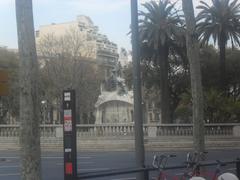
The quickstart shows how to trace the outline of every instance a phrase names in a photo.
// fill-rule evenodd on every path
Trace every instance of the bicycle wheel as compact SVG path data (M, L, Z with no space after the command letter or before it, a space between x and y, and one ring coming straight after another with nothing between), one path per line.
M218 180L239 180L235 174L231 173L225 173L221 174L219 177L218 175Z

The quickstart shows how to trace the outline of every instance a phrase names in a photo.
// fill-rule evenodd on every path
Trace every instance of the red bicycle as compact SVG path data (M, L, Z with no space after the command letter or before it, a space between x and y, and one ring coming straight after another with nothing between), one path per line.
M170 155L154 155L153 162L152 161L152 166L158 169L159 171L159 173L156 179L157 180L167 180L166 174L164 174L164 168L165 168L169 158L175 157L177 156L172 154Z

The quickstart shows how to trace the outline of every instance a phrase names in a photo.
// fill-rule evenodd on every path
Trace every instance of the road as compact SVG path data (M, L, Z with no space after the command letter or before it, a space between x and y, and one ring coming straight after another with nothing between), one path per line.
M78 152L78 172L84 173L85 172L89 172L105 170L109 170L117 168L128 168L135 167L135 156L134 152ZM61 152L42 152L42 172L43 180L63 180L63 158ZM20 167L19 152L0 152L0 180L20 180ZM223 151L217 150L219 151L209 151L207 161L213 161L217 159L222 160L233 160L240 156L240 150L221 150ZM168 165L178 165L182 164L185 160L187 152L165 152L165 155L166 154L170 153L178 155L176 156L178 157L170 159ZM128 180L135 179L133 174L128 174L130 175L125 175L113 177L95 178L93 179L104 180ZM152 160L154 154L163 154L164 152L147 152L146 155L146 165L151 165ZM180 175L184 170L167 171L167 174L177 175L176 174ZM235 166L226 166L225 169L229 171L234 171ZM156 172L150 174L152 177L156 176Z

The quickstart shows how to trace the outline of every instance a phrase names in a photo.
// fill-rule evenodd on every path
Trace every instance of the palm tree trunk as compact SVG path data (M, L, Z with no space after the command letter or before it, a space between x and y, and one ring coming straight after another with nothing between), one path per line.
M38 67L36 51L35 43L34 30L33 18L32 5L32 0L16 0L16 14L17 22L18 38L18 42L20 61L20 126L20 137L21 159L21 180L40 180L41 178L40 146L39 123L39 112L38 83Z
M192 0L182 0L182 4L185 17L187 30L186 35L187 53L190 65L191 83L191 87L193 102L193 135L194 149L199 152L205 151L204 150L204 129L203 108L203 94L202 90L201 73L200 65L199 48L198 38L196 32L196 22L195 20L193 7Z
M220 74L219 77L219 86L221 90L225 91L227 89L226 85L227 87L226 71L226 44L225 37L223 33L221 33L219 39L219 51L220 49L219 54L220 52L219 61Z
M159 51L159 60L158 60L160 67L160 88L161 92L160 94L161 112L161 119L162 123L173 123L171 122L170 111L170 103L169 86L169 82L168 71L169 67L168 58L169 51L168 46L160 46Z

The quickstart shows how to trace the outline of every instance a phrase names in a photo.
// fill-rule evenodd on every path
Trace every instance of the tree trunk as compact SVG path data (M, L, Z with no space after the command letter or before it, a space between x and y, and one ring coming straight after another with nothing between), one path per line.
M219 65L220 70L219 79L219 86L221 90L225 91L227 89L226 85L227 87L226 71L226 59L225 61L226 57L225 53L226 51L226 45L225 36L222 32L219 37L219 54L220 52L219 61L220 64Z
M195 20L193 7L192 0L182 0L182 4L185 17L187 30L186 31L186 35L187 53L190 65L191 83L191 87L193 102L193 133L194 149L199 152L204 151L205 146L204 141L204 129L203 108L203 95L202 91L201 72L200 66L199 47L198 38L196 32L196 22Z
M159 51L159 59L158 59L160 67L160 88L161 92L160 94L161 112L161 119L162 123L173 123L171 122L170 113L170 103L169 86L169 82L168 71L169 67L168 58L168 54L169 50L167 46L160 46Z
M41 178L40 144L39 125L39 110L40 108L38 94L38 67L36 51L35 43L32 4L32 0L16 0L16 14L17 22L18 38L18 42L20 61L20 137L21 159L21 180L40 180Z

